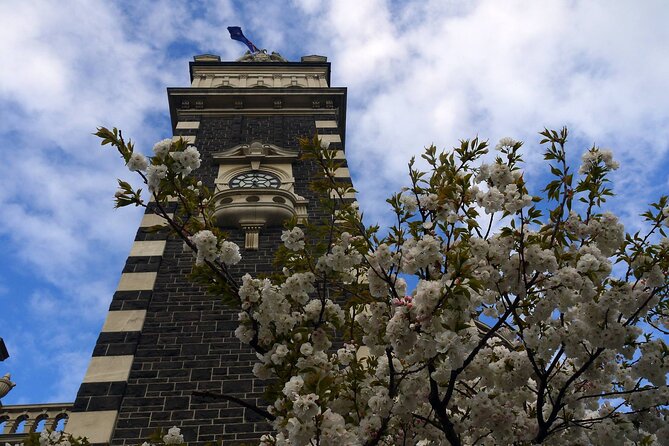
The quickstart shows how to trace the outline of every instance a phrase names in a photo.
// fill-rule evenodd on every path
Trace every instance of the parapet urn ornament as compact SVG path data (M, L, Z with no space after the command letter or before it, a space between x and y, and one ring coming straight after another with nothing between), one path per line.
M10 374L8 373L1 378L0 379L0 398L2 398L8 394L8 393L16 384L11 381L10 378Z

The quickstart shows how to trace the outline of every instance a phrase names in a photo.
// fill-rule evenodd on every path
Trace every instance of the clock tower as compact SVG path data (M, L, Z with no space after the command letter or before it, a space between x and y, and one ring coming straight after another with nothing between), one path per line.
M240 405L225 401L205 401L192 394L198 391L227 394L244 402L265 407L262 397L265 384L251 373L257 355L235 337L238 309L227 306L187 279L194 261L192 253L166 231L148 230L164 223L150 204L141 222L65 430L88 438L95 445L139 445L156 430L179 426L189 446L222 439L225 445L253 444L271 427L256 414ZM346 89L330 87L330 64L323 56L304 56L300 62L289 62L276 53L247 54L235 62L223 62L217 55L197 55L190 64L190 86L167 89L174 138L184 138L199 148L203 165L194 173L214 191L216 223L241 247L242 261L230 270L238 277L272 272L274 252L279 245L283 222L292 217L303 223L327 217L315 192L308 186L319 170L313 161L300 159L298 138L317 134L343 164L334 174L345 184L351 181L344 154L346 106ZM173 202L170 211L178 213L178 203Z

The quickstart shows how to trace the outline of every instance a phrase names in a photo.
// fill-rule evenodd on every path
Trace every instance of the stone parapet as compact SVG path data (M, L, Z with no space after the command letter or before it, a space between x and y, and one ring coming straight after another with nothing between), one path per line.
M29 433L36 432L43 430L63 430L69 418L73 403L46 403L42 404L17 405L0 406L0 444L8 443L13 444L23 441L27 437Z

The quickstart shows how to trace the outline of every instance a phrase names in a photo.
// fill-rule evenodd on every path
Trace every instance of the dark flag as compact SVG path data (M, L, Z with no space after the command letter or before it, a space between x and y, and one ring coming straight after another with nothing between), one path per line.
M252 53L259 52L259 49L249 40L244 36L240 27L234 26L236 27L229 27L227 28L230 33L230 37L234 40L240 41L246 45Z

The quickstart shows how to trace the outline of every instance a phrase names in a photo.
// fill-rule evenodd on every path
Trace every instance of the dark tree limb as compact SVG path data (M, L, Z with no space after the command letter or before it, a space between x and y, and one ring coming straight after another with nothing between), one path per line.
M228 395L215 393L207 391L193 391L192 394L194 396L204 398L208 398L214 400L227 401L232 402L253 411L257 414L270 421L274 421L276 417L265 410L260 408L253 404L247 402L241 399Z

